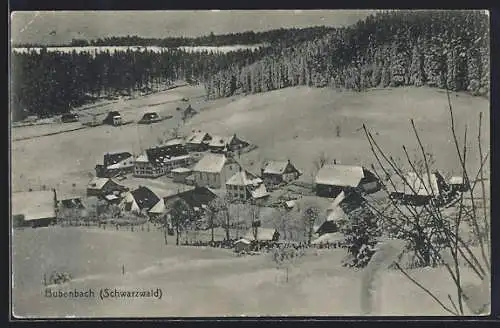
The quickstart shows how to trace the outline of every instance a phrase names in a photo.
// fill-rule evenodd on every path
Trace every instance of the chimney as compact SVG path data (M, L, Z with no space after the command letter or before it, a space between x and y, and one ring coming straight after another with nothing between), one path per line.
M292 163L291 162L290 159L287 160L288 164Z
M336 159L334 159L334 163L336 166L337 162Z
M264 174L264 168L261 168L261 176L265 175Z

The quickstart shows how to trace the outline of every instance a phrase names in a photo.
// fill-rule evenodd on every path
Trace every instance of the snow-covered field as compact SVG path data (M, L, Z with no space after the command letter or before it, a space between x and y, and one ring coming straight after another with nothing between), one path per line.
M242 257L235 257L230 250L173 246L174 237L169 237L169 245L164 244L162 232L152 228L149 232L137 230L133 232L94 228L71 228L51 227L35 229L16 230L13 235L13 267L14 273L13 310L16 316L25 317L105 317L224 316L289 315L293 316L330 315L360 315L360 304L362 295L360 279L363 272L342 267L340 263L345 251L341 250L310 251L290 268L288 283L283 270L278 270L269 255ZM446 314L434 301L397 271L385 270L378 281L374 296L376 315L442 315ZM102 288L140 289L161 288L164 296L159 300L151 299L101 300L97 297L92 299L57 299L44 297L43 274L50 274L53 270L69 272L74 278L72 282L59 288L63 290L92 288L97 293ZM442 298L455 292L444 268L430 269L409 270L411 275ZM474 281L471 274L464 268L463 282ZM122 276L122 265L126 274Z
M176 107L186 108L187 102L180 101L184 97L190 98L190 104L200 113L187 122L180 132L187 134L194 129L201 129L219 135L235 133L260 147L256 150L242 155L241 161L256 172L260 172L260 162L267 159L291 159L304 173L304 179L308 179L313 168L313 162L322 151L341 163L368 166L375 162L361 128L364 123L371 129L382 147L394 157L404 159L402 146L406 145L410 152L419 151L408 120L414 118L426 150L434 154L437 169L449 174L459 174L460 167L451 138L447 105L445 92L428 88L403 88L367 91L362 93L348 92L302 87L291 88L260 94L205 101L202 87L185 86L155 94L107 104L82 111L82 116L95 114L102 118L109 110L120 110L125 120L138 120L145 111L155 111L162 115L173 115L172 119L151 125L132 124L119 127L102 126L54 135L12 142L12 190L24 190L42 185L71 189L73 183L83 191L96 164L101 161L104 153L120 150L127 150L137 154L142 150L158 143L159 138L166 138L170 130L180 123L180 111L176 111ZM460 93L452 95L457 132L462 139L465 123L468 127L468 165L472 171L479 167L479 158L476 145L477 136L478 112L483 112L483 149L489 149L489 103L487 99ZM27 136L40 135L48 129L59 127L30 126L12 129L12 140ZM340 137L336 136L336 125L340 125ZM69 125L61 124L59 128L63 129Z

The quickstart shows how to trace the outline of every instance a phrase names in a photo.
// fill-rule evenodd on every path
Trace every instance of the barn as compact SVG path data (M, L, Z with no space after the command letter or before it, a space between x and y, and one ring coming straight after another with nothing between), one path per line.
M57 201L55 191L31 191L29 192L16 192L12 193L11 202L11 214L14 221L13 226L24 226L39 227L48 226L51 224L56 223L56 211Z
M340 194L344 190L357 188L361 188L365 192L369 193L378 191L379 187L378 179L376 177L372 172L360 166L354 166L335 164L325 164L318 172L315 178L315 189L317 196L333 198Z
M261 176L267 186L272 186L279 185L283 183L287 183L292 181L298 178L302 173L292 164L290 160L282 161L271 160L266 162L261 170Z
M191 135L189 135L186 139L186 147L188 151L193 152L199 152L206 151L208 148L209 142L211 141L212 137L206 132L199 130L193 130Z
M410 205L419 206L427 204L433 199L438 198L446 187L446 183L442 175L437 171L430 174L418 174L415 172L407 172L402 176L396 175L391 177L391 183L387 183L386 187L392 200L394 199Z

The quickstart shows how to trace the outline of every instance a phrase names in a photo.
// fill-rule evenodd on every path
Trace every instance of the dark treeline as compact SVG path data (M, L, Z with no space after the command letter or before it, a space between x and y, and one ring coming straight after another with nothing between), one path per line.
M88 52L52 52L42 48L41 52L13 53L11 57L11 98L15 121L30 113L45 116L67 112L72 108L109 95L130 94L135 91L148 92L158 90L176 80L185 80L191 83L204 83L208 98L226 97L236 94L250 94L299 85L353 89L359 91L373 87L419 86L423 85L469 92L475 95L488 95L490 79L488 17L484 11L398 11L379 13L349 27L333 29L327 28L293 29L254 33L250 32L233 34L229 41L248 45L255 39L258 43L271 42L272 46L226 53L190 52L166 48L159 53L147 49L92 53ZM224 43L210 35L200 39L212 46ZM130 37L127 41L136 46L139 38ZM105 39L106 45L119 45L111 41Z
M272 48L260 48L256 50L243 50L226 53L190 52L174 49L168 49L158 52L148 50L140 51L131 50L110 52L105 51L94 54L87 52L52 52L42 48L39 52L33 50L26 53L13 52L11 58L11 97L14 120L18 120L27 115L34 114L44 117L67 112L72 108L105 97L117 95L130 95L135 91L146 92L157 91L177 80L184 80L191 84L203 83L220 70L226 70L229 66L240 67L271 54Z
M426 85L441 88L448 86L451 90L470 92L475 95L488 95L490 77L488 15L483 11L390 11L372 15L352 26L331 31L324 35L302 43L286 47L244 67L231 66L213 76L205 85L210 98L224 97L239 93L257 93L291 86L304 85L320 87L329 86L336 88L354 89L358 91L373 87L392 87L413 85L417 86Z
M277 29L268 31L258 32L250 31L219 35L215 35L211 33L207 35L193 38L183 37L153 38L145 38L137 36L109 37L92 40L80 39L73 39L71 43L59 45L60 47L69 46L141 46L145 47L148 46L169 47L171 48L185 46L212 46L247 45L266 44L272 46L289 46L295 43L301 42L322 36L334 29L331 27L320 26L318 27ZM42 46L34 44L19 44L15 47L42 47Z

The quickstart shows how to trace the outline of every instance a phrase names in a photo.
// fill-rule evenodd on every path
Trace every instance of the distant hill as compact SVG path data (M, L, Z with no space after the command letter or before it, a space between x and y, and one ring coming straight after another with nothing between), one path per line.
M475 95L488 96L490 76L489 49L489 17L485 11L390 11L372 15L350 27L339 28L297 44L273 49L272 53L248 65L241 67L233 66L214 75L206 84L207 94L213 98L224 97L239 93L255 93L299 85L353 89L358 91L373 87L392 87L413 85L418 86L425 85L441 88L447 87L456 91L467 91Z

